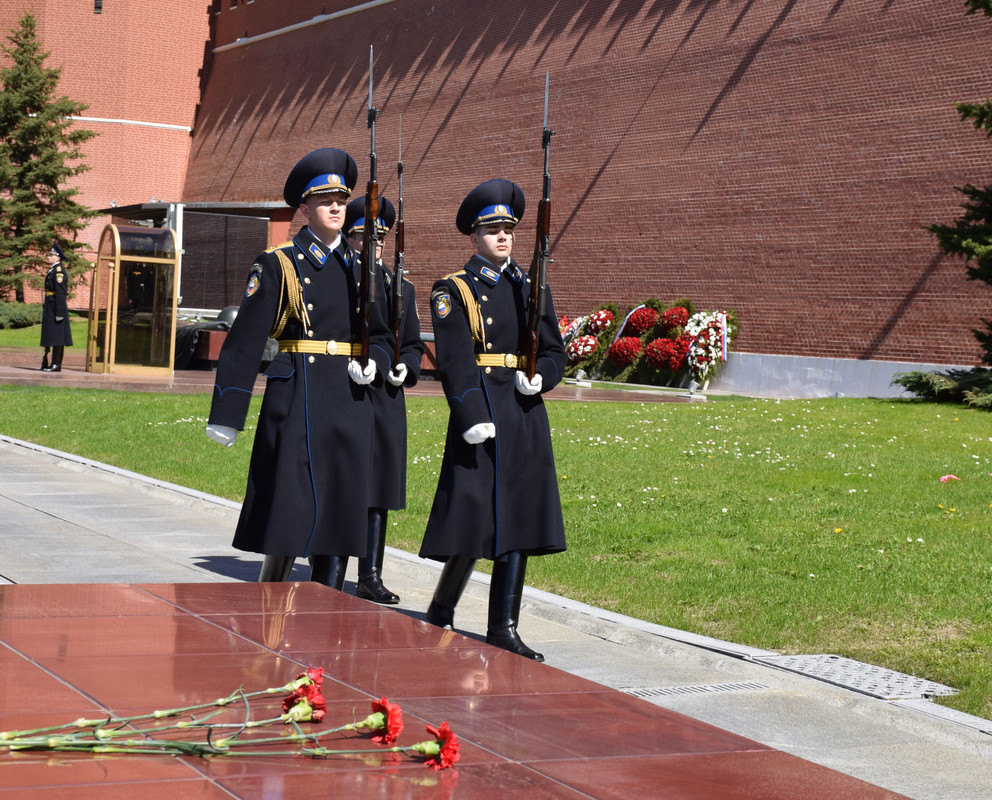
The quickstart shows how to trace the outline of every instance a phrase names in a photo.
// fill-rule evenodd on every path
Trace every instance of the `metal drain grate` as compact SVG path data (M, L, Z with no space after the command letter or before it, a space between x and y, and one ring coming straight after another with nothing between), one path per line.
M822 654L818 655L772 656L754 657L752 661L822 680L826 682L886 700L920 699L937 696L947 696L957 694L958 690L948 686L836 655Z
M741 691L760 690L769 688L766 684L754 681L732 683L646 688L634 688L622 690L632 696L644 699L666 696L705 694L714 693Z

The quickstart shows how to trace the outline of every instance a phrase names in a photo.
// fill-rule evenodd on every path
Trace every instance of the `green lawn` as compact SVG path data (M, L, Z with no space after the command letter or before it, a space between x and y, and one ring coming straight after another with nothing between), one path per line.
M527 583L568 597L656 623L784 653L835 653L947 684L961 690L947 705L992 719L992 439L988 413L920 402L842 399L785 401L711 397L708 403L672 404L549 402L569 548L566 553L530 560ZM210 400L207 396L134 394L109 391L0 386L0 432L240 501L253 437L250 427L234 448L221 448L202 435ZM390 514L390 544L415 552L420 543L440 467L447 412L442 398L410 398L408 509Z

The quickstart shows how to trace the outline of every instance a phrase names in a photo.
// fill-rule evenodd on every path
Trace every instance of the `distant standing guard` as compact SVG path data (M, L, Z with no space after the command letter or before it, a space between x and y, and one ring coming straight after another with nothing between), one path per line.
M394 344L394 355L398 350L399 358L387 374L384 386L373 394L374 426L373 454L368 516L368 552L358 563L357 596L383 604L397 604L401 598L384 586L382 578L388 511L403 509L406 503L407 459L407 425L404 388L414 386L418 382L424 349L416 307L414 287L405 280L402 294L403 302L398 328L400 333L398 347ZM396 210L392 202L380 195L378 201L378 223L379 240L377 258L384 289L380 297L385 307L386 317L395 338L394 313L393 273L384 266L382 259L385 238L396 222ZM348 204L344 229L353 249L360 252L366 223L364 198L357 198Z
M517 633L527 557L565 551L564 528L547 413L541 395L561 381L566 355L549 292L537 332L536 361L533 378L527 377L524 344L527 334L528 278L511 257L515 227L524 213L525 199L518 185L498 178L481 184L464 199L455 219L458 230L470 238L477 251L461 270L435 282L430 300L439 372L450 411L444 454L437 490L419 555L446 562L427 614L427 621L446 628L453 628L454 610L478 558L493 559L486 642L537 661L545 659L522 641Z
M41 371L50 372L61 372L65 347L73 344L67 306L67 297L69 285L69 276L63 264L65 255L57 241L53 241L52 247L48 255L49 267L45 280L41 335L41 345L44 349ZM49 363L49 356L50 351L52 357Z
M246 494L233 543L237 549L266 554L259 581L287 581L296 556L310 558L311 580L342 589L348 556L364 556L367 551L367 515L373 429L371 385L377 374L389 372L391 334L378 303L370 312L368 360L364 368L360 360L359 281L357 258L342 234L347 200L357 181L357 168L350 154L328 147L308 154L293 168L285 184L284 199L289 206L298 207L308 223L291 241L265 251L252 264L240 308L220 354L207 435L222 444L233 445L244 423L267 337L278 339L279 352L265 372L267 381L252 452Z

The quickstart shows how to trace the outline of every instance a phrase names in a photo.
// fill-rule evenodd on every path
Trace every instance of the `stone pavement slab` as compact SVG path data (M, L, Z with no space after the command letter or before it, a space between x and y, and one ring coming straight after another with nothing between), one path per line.
M520 626L524 641L544 653L549 665L681 713L717 727L918 800L983 800L992 794L992 738L980 729L748 660L767 652L693 635L605 611L527 587ZM239 504L48 449L0 436L0 583L198 583L255 581L262 557L230 548ZM437 565L389 547L384 570L387 585L403 599L393 610L422 621L439 573ZM488 576L476 572L456 613L456 626L464 635L481 640L485 629ZM309 570L301 560L290 579L306 582ZM345 589L354 592L354 564Z

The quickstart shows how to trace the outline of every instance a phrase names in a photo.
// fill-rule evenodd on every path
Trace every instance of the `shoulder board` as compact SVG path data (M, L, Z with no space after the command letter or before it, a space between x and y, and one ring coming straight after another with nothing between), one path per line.
M448 280L457 277L465 276L467 274L465 270L460 270L455 272L454 272L444 276L441 280Z
M272 246L264 251L266 253L271 253L284 248L289 248L293 246L293 241L288 241L280 244Z

